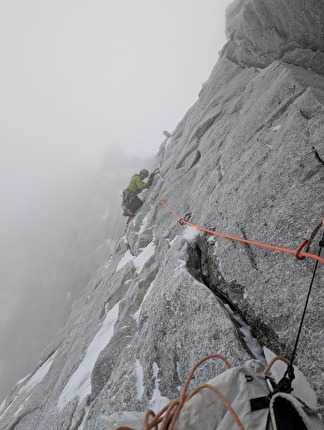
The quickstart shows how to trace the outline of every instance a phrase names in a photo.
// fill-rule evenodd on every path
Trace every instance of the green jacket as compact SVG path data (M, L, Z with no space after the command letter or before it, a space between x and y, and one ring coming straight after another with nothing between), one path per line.
M142 181L139 174L137 173L132 176L130 183L127 188L132 191L136 194L138 194L143 190L150 187L150 184Z

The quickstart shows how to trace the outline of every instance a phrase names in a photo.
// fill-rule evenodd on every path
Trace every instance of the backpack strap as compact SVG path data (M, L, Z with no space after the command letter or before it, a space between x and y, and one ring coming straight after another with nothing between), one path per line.
M274 430L324 430L324 424L318 415L319 411L309 408L305 403L290 394L280 392L273 395L270 402L270 410L271 422Z

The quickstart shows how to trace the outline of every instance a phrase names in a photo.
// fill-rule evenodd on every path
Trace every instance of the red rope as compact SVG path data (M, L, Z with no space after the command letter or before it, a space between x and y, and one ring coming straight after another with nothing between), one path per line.
M160 430L173 430L177 420L185 404L199 392L203 389L210 389L222 400L231 415L239 430L245 430L241 421L229 402L217 388L209 384L204 384L197 387L189 394L186 393L190 382L196 369L207 360L214 358L222 359L228 369L231 367L226 357L220 354L208 354L198 361L191 370L186 380L181 392L180 399L172 401L156 414L152 410L148 410L145 415L144 422L144 430L158 430L160 425ZM136 430L126 426L120 426L115 429L118 430Z
M320 257L320 256L305 252L301 252L302 247L303 249L304 241L298 250L287 249L289 248L280 247L241 238L240 238L222 233L204 228L198 225L192 223L182 218L178 215L170 208L167 205L163 200L159 193L160 202L166 209L178 219L182 224L186 224L195 228L213 235L232 240L237 241L248 244L265 248L270 249L274 251L278 251L288 253L293 255L297 258L302 259L299 257L311 258L320 262L324 264L324 258Z

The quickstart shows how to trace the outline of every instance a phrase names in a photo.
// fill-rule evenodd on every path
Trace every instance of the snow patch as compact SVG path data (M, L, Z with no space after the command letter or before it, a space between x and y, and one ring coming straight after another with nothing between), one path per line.
M153 366L153 375L155 379L155 388L153 392L153 394L148 406L150 410L151 409L156 413L158 412L167 405L170 401L167 397L162 396L161 391L160 393L159 385L160 379L158 379L158 376L159 370L158 366L154 361Z
M138 234L141 235L147 228L149 218L149 214L147 214L144 218L142 222L142 224Z
M17 395L18 396L23 393L31 391L33 388L41 382L48 372L50 368L57 353L57 351L49 357L47 361L43 363L43 364L35 373L29 380L26 385L23 386L19 391Z
M123 267L130 261L132 261L134 257L133 256L130 251L131 250L127 250L124 255L120 262L119 263L116 270L117 272Z
M134 258L134 264L138 272L140 272L142 269L144 265L154 254L156 247L154 243L152 242L150 242L137 257Z
M29 380L27 384L20 388L20 389L11 402L5 410L4 409L6 402L6 398L2 403L0 407L0 412L3 412L0 416L0 421L5 414L14 407L16 408L15 404L18 397L22 394L31 390L38 384L41 382L48 372L57 353L57 351L49 357L47 361L43 363L43 364L35 373ZM28 401L30 396L27 399L26 398L15 413L15 418L24 407ZM29 375L20 380L17 384L18 385L26 381L29 376Z
M135 366L136 379L136 383L137 399L140 400L142 399L144 392L144 373L143 368L140 363L140 359L136 359Z
M234 312L228 304L225 304L224 306L228 312L238 323L240 327L239 329L243 336L246 344L249 349L252 353L261 363L265 363L265 360L262 348L257 340L253 335L250 327L241 317L238 313Z
M28 401L31 396L30 394L23 402L19 407L15 413L14 416L14 418L17 418L20 413L24 408L28 402Z
M139 322L139 318L142 306L145 301L151 292L153 288L154 284L154 280L150 285L144 296L141 304L137 312L134 314L132 316L137 323Z
M117 267L116 271L118 271L123 267L130 261L133 261L135 267L138 272L139 273L142 269L144 265L151 257L154 254L156 247L152 240L148 245L147 245L137 257L134 257L129 250L127 250Z
M187 225L184 232L183 237L186 240L191 243L192 242L193 242L200 233L200 232L197 228Z
M172 247L176 240L177 240L178 236L179 235L176 235L173 240L169 241L170 248L171 247Z
M119 303L117 303L107 314L103 323L100 329L97 333L88 347L85 356L83 360L77 369L72 375L63 390L58 400L58 407L60 411L72 400L76 397L79 397L79 404L82 399L88 396L91 392L91 374L94 366L101 351L109 344L114 332L114 326L118 318L119 310Z
M27 375L18 381L16 385L20 385L24 382L29 378L30 374Z

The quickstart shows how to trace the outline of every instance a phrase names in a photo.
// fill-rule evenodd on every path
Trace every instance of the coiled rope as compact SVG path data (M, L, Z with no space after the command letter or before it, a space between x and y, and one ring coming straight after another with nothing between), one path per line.
M209 354L202 358L194 365L189 374L182 389L179 400L173 400L160 411L156 415L152 410L148 410L145 415L143 430L149 430L153 429L158 430L173 430L176 422L186 402L187 402L203 389L210 389L223 401L237 426L239 430L245 430L243 425L230 403L215 386L208 384L203 384L195 388L191 393L187 394L187 390L194 373L199 366L206 361L212 358L217 358L223 361L228 369L232 367L224 356L220 354ZM135 430L126 426L125 426L120 426L115 430Z
M283 247L276 246L263 243L242 238L237 237L212 230L208 229L192 223L186 217L182 218L169 207L164 201L159 191L158 191L160 203L183 225L186 224L190 226L210 234L224 238L240 242L247 244L265 248L270 250L282 252L294 255L298 259L302 260L306 258L310 258L318 261L324 264L324 258L314 254L307 252L309 250L310 244L320 227L324 225L324 218L321 222L315 229L309 239L305 239L302 243L297 250L290 249ZM306 252L301 250L306 248Z
M228 400L224 396L218 388L210 384L203 384L195 388L191 393L187 394L188 387L196 370L201 364L210 359L215 358L221 359L226 365L227 369L232 368L224 355L218 354L208 354L199 360L192 368L185 382L181 392L179 400L173 400L156 414L152 410L148 410L145 415L143 430L173 430L176 422L185 404L199 392L204 389L210 389L220 398L227 408L239 430L245 430L244 426ZM281 356L275 356L269 363L262 373L265 378L271 369L274 363L279 360L287 364L290 362ZM134 430L133 428L126 426L120 426L115 430Z

